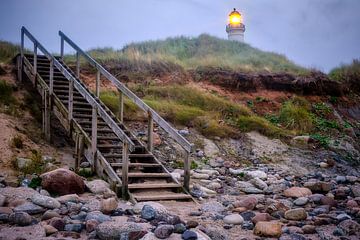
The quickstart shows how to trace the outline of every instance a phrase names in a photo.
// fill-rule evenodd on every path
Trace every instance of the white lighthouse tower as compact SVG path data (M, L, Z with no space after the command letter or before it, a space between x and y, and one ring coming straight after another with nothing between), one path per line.
M244 42L244 38L245 26L243 23L242 15L234 8L232 12L229 14L229 18L228 23L226 27L226 31L228 34L228 39L231 40L235 41Z

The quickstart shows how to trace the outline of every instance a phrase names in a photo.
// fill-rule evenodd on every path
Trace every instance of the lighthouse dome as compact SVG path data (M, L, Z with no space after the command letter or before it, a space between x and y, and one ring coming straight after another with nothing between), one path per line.
M242 15L234 8L232 12L229 15L229 23L234 25L237 24L241 24L242 22Z

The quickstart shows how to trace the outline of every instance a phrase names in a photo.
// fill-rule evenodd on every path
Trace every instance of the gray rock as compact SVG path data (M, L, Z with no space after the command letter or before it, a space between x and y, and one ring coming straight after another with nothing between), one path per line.
M185 129L182 129L178 131L179 133L180 134L184 136L186 136L190 134L189 130Z
M27 158L25 158L17 157L16 160L16 167L20 170L22 170L29 166L32 162L32 160Z
M348 215L344 213L338 215L337 214L336 219L341 222L342 221L349 219L350 219L352 218Z
M12 224L16 224L20 226L26 226L31 224L32 220L32 218L28 213L24 212L16 212L11 214L10 213L9 220Z
M345 183L346 181L346 177L344 176L337 176L335 180L336 180L337 183Z
M93 219L99 222L100 223L106 222L107 221L111 221L111 217L106 215L105 215L99 211L94 211L89 213L88 213L85 219L85 221L87 221Z
M50 197L50 193L44 189L41 189L39 193L44 196L46 196Z
M341 222L337 227L344 231L345 234L350 235L359 235L360 229L360 224L352 220L348 219Z
M306 197L301 197L297 199L294 201L294 204L298 206L302 206L307 204L309 199Z
M220 213L224 211L225 211L225 207L220 203L215 201L211 202L204 203L202 206L201 209L204 213L205 212Z
M188 230L186 231L182 234L182 239L187 240L194 240L198 239L197 233L193 231Z
M45 212L45 209L41 207L30 202L26 202L14 208L14 212L25 212L31 215L33 214L37 214Z
M148 205L144 205L141 212L141 217L144 219L149 221L155 219L156 215L156 211L155 210L152 206Z
M90 167L90 163L86 161L85 161L80 164L80 168L86 168Z
M99 239L104 240L114 240L125 239L129 239L129 233L134 234L141 234L142 232L146 233L142 225L142 224L135 223L133 222L129 222L119 223L115 221L107 221L109 222L104 222L100 224L96 227L96 234ZM141 237L137 238L135 239L140 239Z
M157 238L163 239L167 239L174 231L174 226L172 225L160 225L155 229L154 233Z
M75 223L77 224L66 224L64 230L67 231L72 232L76 232L80 233L84 227L84 225L79 223Z
M31 199L34 204L47 208L53 209L58 208L60 208L61 205L60 202L55 199L54 198L42 195L34 195Z
M180 223L175 225L174 226L174 233L178 233L181 234L185 232L186 230L186 226L184 224Z
M263 193L263 191L255 187L255 186L248 182L242 181L238 181L237 183L236 181L236 186L238 187L240 191L250 194L258 194Z
M250 178L260 178L262 180L266 180L267 178L267 174L263 171L259 170L255 170L253 171L246 171L244 172L245 176L249 177Z
M239 225L243 223L244 221L243 217L241 215L237 214L233 214L225 216L223 220L225 222L223 223L230 224Z
M255 187L259 189L264 190L268 188L268 186L264 181L257 177L253 178L252 178L249 182L255 186Z
M86 187L90 190L90 192L97 194L102 194L107 191L109 190L112 191L108 188L110 188L110 185L106 182L105 181L100 179L95 179L97 180L90 181L86 181L85 183Z
M71 219L75 220L84 221L87 216L87 213L83 211L82 211L78 214L70 216Z
M225 231L221 228L215 227L208 227L205 229L205 233L213 240L230 240L230 236L229 238L227 231Z
M36 224L38 225L16 227L6 228L2 228L0 231L0 239L12 240L27 239L31 239L35 240L42 239L46 237L45 229L39 224Z
M353 185L355 186L351 186L351 190L355 198L356 197L360 197L360 185Z
M42 217L41 220L47 220L55 217L59 217L59 218L61 217L59 213L55 211L51 210L49 210L45 212Z

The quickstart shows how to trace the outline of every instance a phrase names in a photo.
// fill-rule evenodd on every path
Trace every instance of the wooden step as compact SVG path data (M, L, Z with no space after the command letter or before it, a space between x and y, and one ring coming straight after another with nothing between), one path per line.
M161 167L161 165L157 163L129 163L129 167L137 167L150 168ZM113 167L122 167L122 163L111 163L109 164Z
M129 154L129 158L132 159L147 158L151 158L151 160L154 156L151 154ZM122 154L118 153L114 154L115 153L110 154L112 153L105 153L102 155L106 158L122 158Z
M181 185L176 183L166 183L150 184L143 183L139 184L129 184L128 187L130 189L157 189L162 188L160 189L169 188L177 188L181 187Z
M172 193L158 195L156 194L143 195L139 195L135 193L132 193L132 196L138 201L151 201L170 200L187 200L192 199L190 195L185 194L181 193L176 193L170 194Z
M138 173L128 173L128 177L131 178L170 178L171 176L171 174L167 173L148 173L140 172ZM117 174L121 177L121 173Z
M122 145L106 144L99 144L96 146L100 149L110 149L108 148L114 149L118 149L123 147Z

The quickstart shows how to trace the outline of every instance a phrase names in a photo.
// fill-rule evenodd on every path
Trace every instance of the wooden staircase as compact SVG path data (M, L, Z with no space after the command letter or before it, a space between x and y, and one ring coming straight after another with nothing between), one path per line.
M32 82L42 96L43 102L43 127L45 135L50 141L50 115L56 116L67 131L75 143L76 167L85 159L90 162L97 174L108 181L114 190L125 198L129 198L134 201L181 200L187 200L192 199L188 191L190 167L188 155L191 150L191 145L154 111L138 98L118 80L90 57L61 32L61 52L63 56L64 40L77 50L77 68L75 73L65 64L61 57L53 57L23 26L21 35L22 43L22 51L17 61L19 78L22 82L25 75ZM97 87L95 94L91 92L79 78L80 67L79 60L80 53L98 70L96 80L100 81L100 73L111 80L118 87L122 101L123 95L133 100L140 108L149 113L148 142L146 146L126 127L123 121L123 108L120 117L115 116L99 99L100 86L99 82L95 83ZM152 153L152 134L154 121L179 143L183 145L186 151L184 184L179 183L156 158ZM23 45L25 35L34 43L34 52L30 54L24 54ZM37 54L38 50L42 51L43 55ZM119 102L122 108L124 102Z

